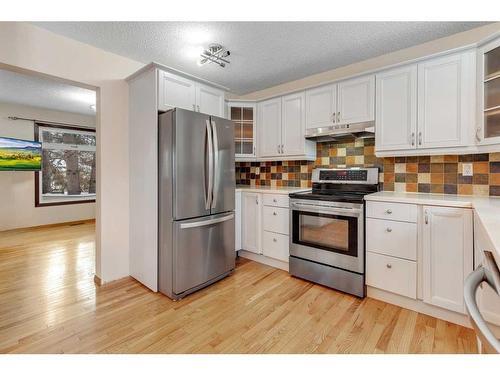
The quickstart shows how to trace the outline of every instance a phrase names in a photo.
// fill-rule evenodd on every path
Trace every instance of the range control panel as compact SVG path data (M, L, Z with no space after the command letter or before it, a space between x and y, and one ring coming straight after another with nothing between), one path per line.
M318 178L322 181L366 181L368 173L367 170L321 170Z
M378 184L378 168L373 167L371 168L326 169L313 169L312 177L312 181L320 183L359 184Z

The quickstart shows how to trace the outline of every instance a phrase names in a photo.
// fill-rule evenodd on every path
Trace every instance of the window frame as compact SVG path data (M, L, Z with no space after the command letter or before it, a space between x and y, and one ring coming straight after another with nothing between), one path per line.
M36 171L34 176L35 188L35 207L40 207L57 206L79 204L96 203L96 193L88 198L75 199L71 200L69 198L66 200L46 202L40 201L41 195L41 190L40 186L41 182L41 171ZM40 128L49 128L87 132L96 133L96 129L92 128L73 126L62 125L37 121L34 124L34 141L40 141L39 138ZM43 149L43 141L42 143L42 151ZM97 146L96 148L96 154L97 152ZM97 144L97 138L96 141Z

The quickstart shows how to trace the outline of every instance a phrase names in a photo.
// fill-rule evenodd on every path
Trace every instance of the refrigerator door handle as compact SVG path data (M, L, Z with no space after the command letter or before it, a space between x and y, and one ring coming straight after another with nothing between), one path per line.
M231 213L225 216L212 219L205 220L194 222L181 224L180 227L182 229L186 229L199 227L211 225L221 223L230 220L234 218L234 213Z
M214 176L212 188L212 201L211 208L215 208L217 201L217 194L219 187L219 150L217 130L215 121L212 120L211 123L212 127L213 141L213 146L214 152L213 156L214 160Z
M206 120L206 129L207 145L208 151L205 156L207 158L208 156L208 183L206 187L205 202L205 207L208 211L210 209L212 204L213 184L213 149L212 128L209 120ZM206 172L206 165L205 167L205 174ZM207 180L206 176L204 180Z

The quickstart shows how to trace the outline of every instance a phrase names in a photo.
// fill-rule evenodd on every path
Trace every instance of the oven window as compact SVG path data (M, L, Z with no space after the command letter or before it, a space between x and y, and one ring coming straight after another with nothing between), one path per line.
M293 242L304 245L347 255L357 256L357 233L358 219L355 217L341 216L307 212L293 211Z

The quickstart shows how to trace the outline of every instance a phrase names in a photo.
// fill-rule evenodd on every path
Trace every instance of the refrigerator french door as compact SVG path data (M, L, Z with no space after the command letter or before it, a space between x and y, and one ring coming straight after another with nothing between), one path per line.
M159 290L173 299L178 299L226 276L234 270L234 191L235 187L234 162L234 128L229 120L206 115L176 108L159 116L159 198Z

